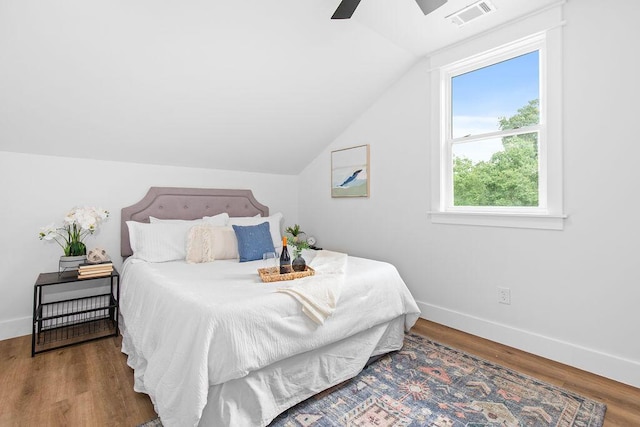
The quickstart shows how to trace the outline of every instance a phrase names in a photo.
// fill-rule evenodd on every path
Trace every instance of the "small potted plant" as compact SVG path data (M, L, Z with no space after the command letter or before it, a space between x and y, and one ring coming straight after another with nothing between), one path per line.
M60 268L62 271L75 268L86 260L86 246L83 241L87 236L94 233L97 229L101 222L108 218L109 212L101 208L87 207L76 207L67 213L64 219L64 224L60 227L56 227L54 223L42 228L39 234L40 240L50 241L54 241L62 247L64 254L60 259Z
M309 248L309 244L307 242L305 237L305 233L301 230L299 224L294 224L294 226L286 227L285 232L290 236L288 239L288 243L294 248L293 250L294 258L292 262L292 269L295 271L304 271L306 268L306 262L301 255L303 249Z

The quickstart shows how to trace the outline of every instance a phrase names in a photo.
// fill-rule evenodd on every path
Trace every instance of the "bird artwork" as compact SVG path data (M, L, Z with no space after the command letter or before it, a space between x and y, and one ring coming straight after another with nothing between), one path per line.
M359 146L332 151L331 156L331 197L368 197L369 189L369 145Z
M355 180L359 173L362 172L362 169L358 169L341 184L340 183L339 187L344 187L348 184Z

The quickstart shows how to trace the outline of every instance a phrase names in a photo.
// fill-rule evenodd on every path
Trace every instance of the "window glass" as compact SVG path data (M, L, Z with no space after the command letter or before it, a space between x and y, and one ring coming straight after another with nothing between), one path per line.
M475 135L522 126L517 123L509 123L510 128L501 126L501 118L514 116L520 108L527 105L529 101L539 99L539 53L538 50L455 76L451 80L451 116L452 130L451 137L455 139L469 135Z
M452 195L450 202L452 207L539 207L539 124L540 120L539 101L539 50L533 50L527 53L517 52L510 59L495 60L490 66L480 60L473 70L451 74L450 80L451 126L449 143L451 152L451 184Z
M456 144L452 147L453 155L453 168L454 206L498 206L533 207L538 206L539 200L538 183L539 179L538 164L538 132L534 132L472 142Z

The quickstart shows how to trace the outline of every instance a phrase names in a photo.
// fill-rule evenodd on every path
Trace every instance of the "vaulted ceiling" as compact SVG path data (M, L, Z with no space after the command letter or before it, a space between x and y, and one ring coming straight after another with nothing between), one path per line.
M444 17L470 4L473 0L452 0L428 16L424 16L414 0L363 0L351 20L329 20L340 0L183 0L62 0L53 2L38 0L0 0L0 151L7 151L156 164L288 174L297 174L415 63L425 55L533 11L557 0L492 0L497 11L459 28Z

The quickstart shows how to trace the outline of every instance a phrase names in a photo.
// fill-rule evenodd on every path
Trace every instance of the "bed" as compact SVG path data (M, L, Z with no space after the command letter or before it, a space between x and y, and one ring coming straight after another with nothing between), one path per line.
M134 372L135 390L149 395L164 426L266 426L280 413L311 396L358 374L371 358L401 348L405 334L418 319L419 309L395 267L387 263L325 251L304 251L303 256L316 270L316 276L291 281L263 283L257 272L264 262L260 259L240 263L237 258L216 259L210 262L188 262L195 230L202 228L202 221L212 221L203 228L227 233L231 225L236 233L263 230L265 222L276 247L281 233L282 217L257 201L250 190L204 189L153 187L140 202L122 209L121 253L124 258L120 304L122 347ZM319 303L332 303L331 307L319 320L310 315L304 296L319 296ZM187 257L180 259L180 247L170 248L173 235L186 234ZM247 241L241 233L237 243Z

